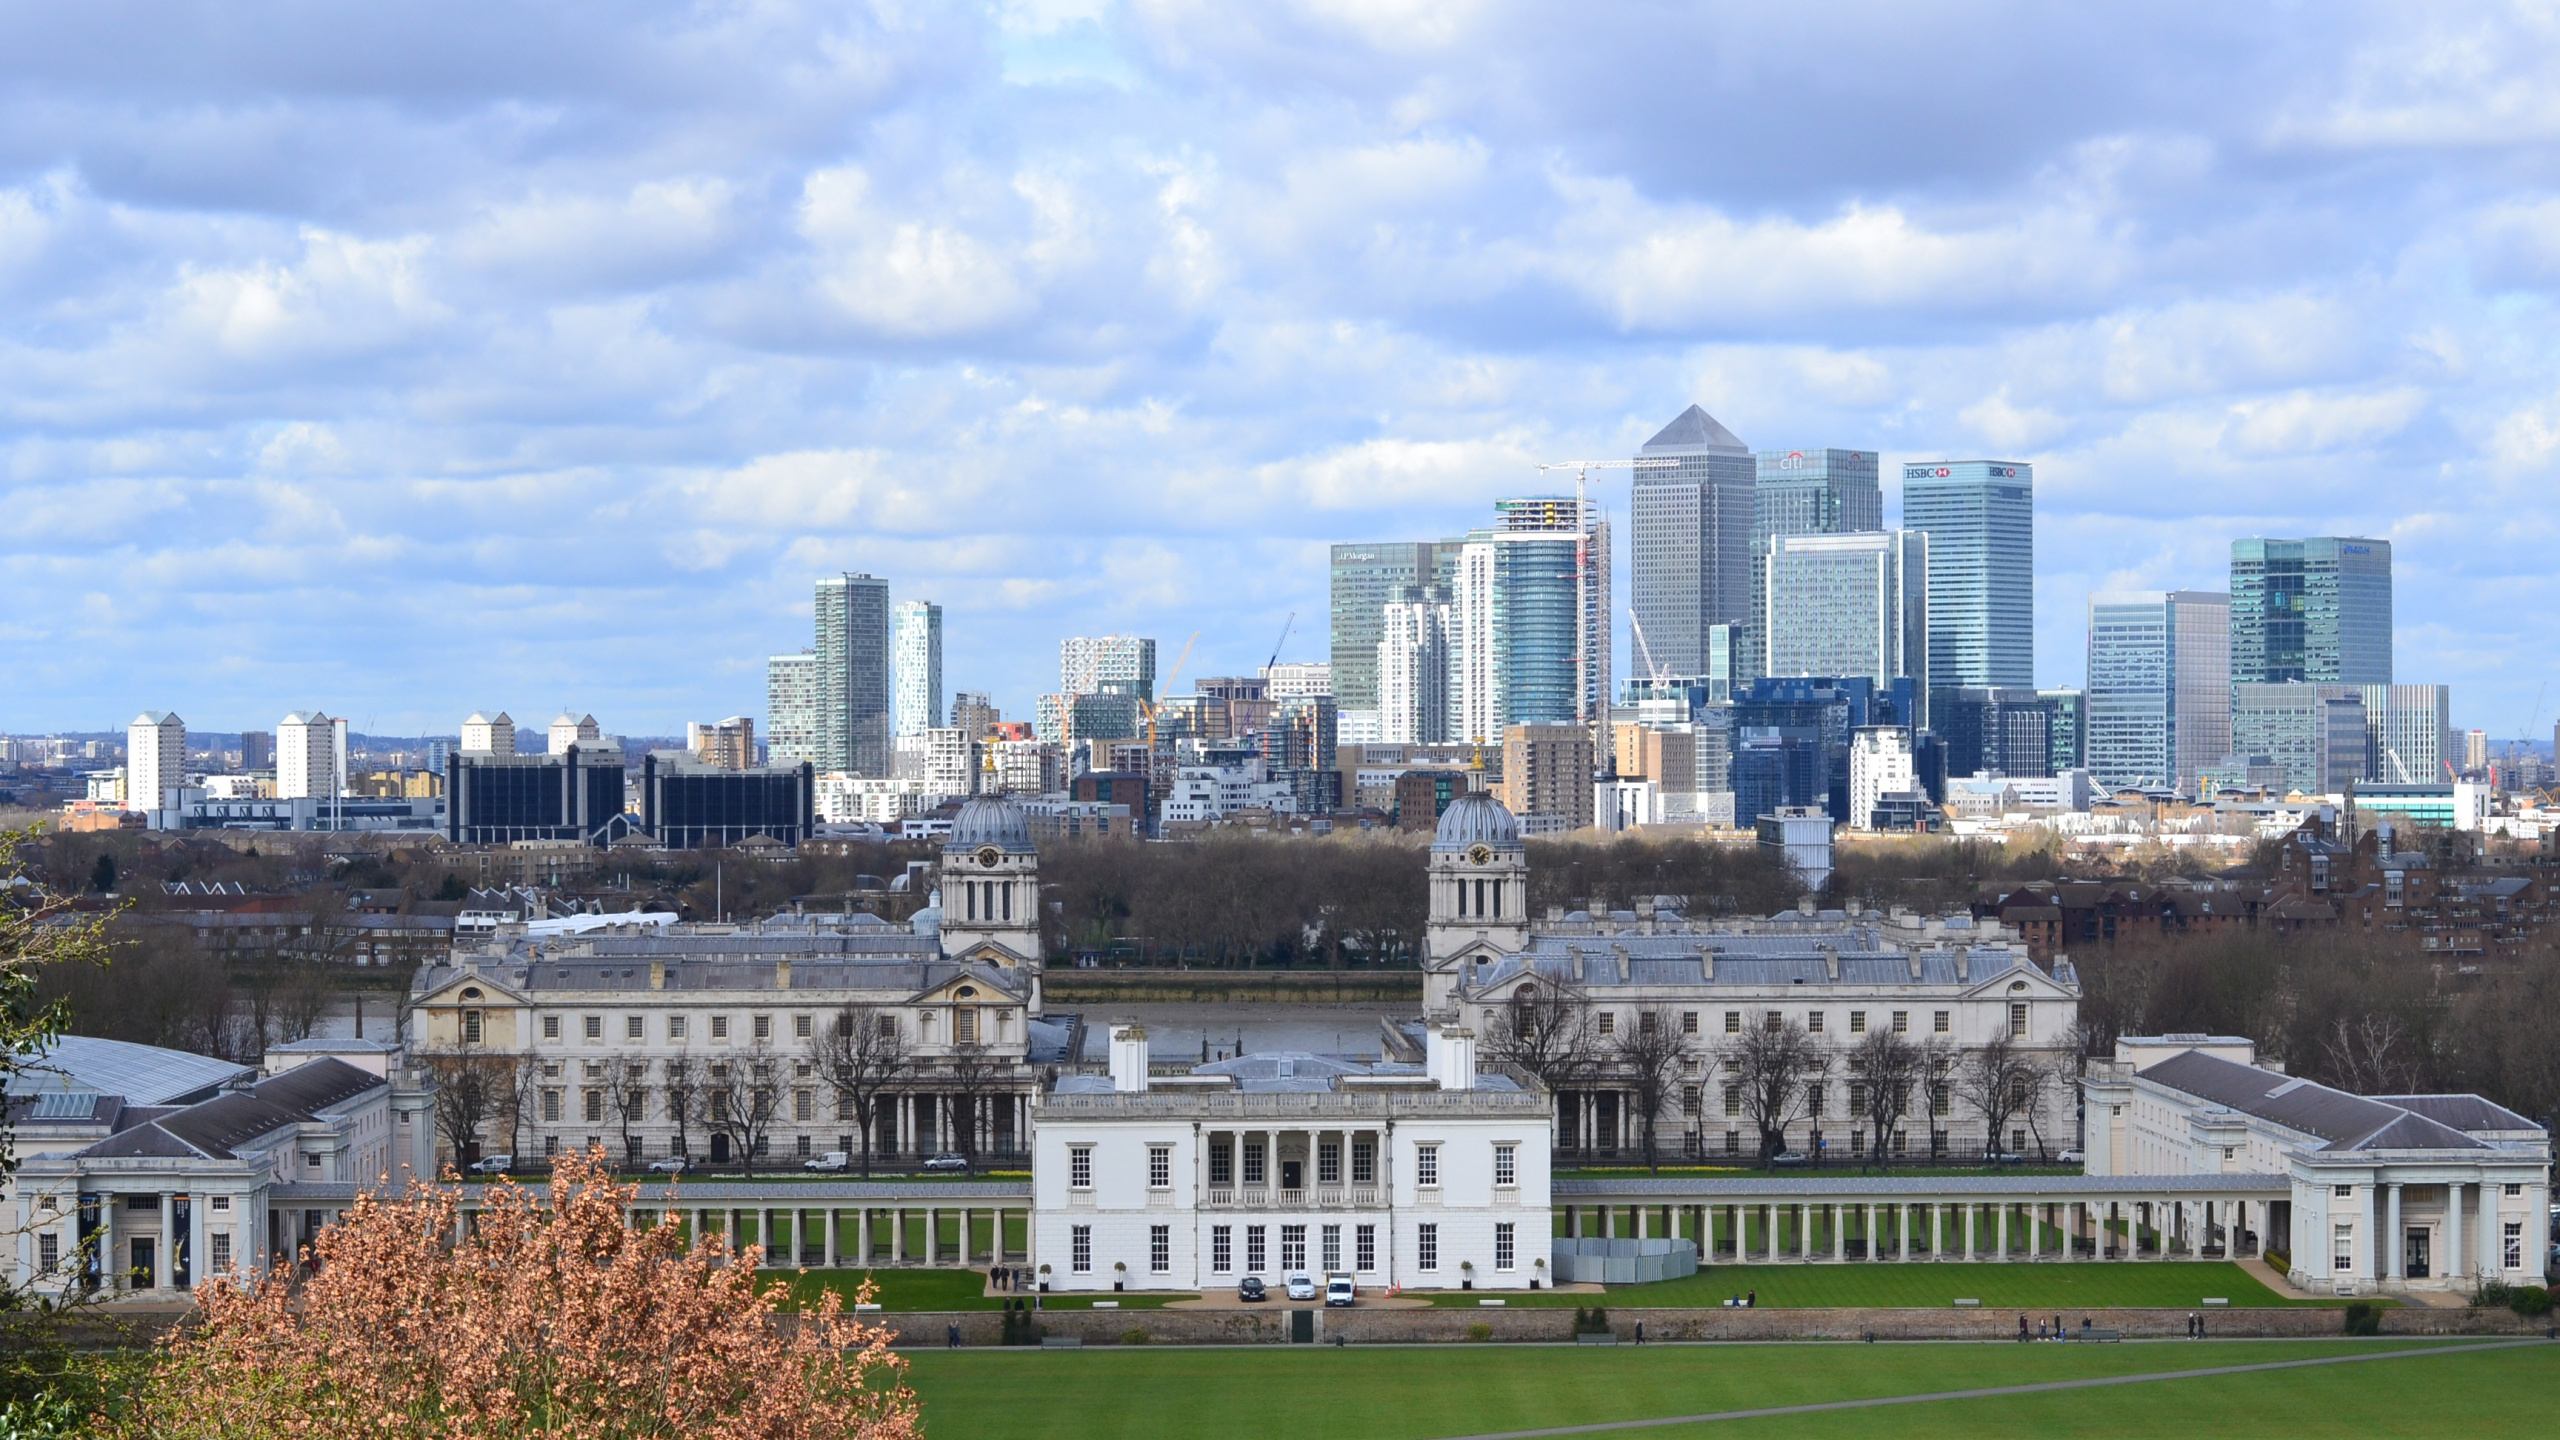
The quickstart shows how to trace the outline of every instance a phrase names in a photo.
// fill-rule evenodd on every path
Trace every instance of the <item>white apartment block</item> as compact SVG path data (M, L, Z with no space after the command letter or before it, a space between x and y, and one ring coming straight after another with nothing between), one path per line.
M1201 1291L1257 1276L1276 1286L1289 1274L1348 1275L1362 1288L1522 1290L1550 1282L1549 1096L1515 1076L1479 1072L1469 1037L1433 1035L1428 1063L1359 1062L1301 1053L1267 1052L1151 1076L1143 1027L1123 1026L1113 1033L1111 1075L1062 1077L1035 1105L1033 1269L1050 1291Z
M1853 734L1850 755L1850 786L1849 825L1855 829L1872 829L1877 803L1887 794L1908 795L1919 790L1909 732L1899 726L1862 727Z
M892 608L893 692L893 734L901 738L940 728L945 722L943 703L943 608L931 601L901 601Z
M494 717L485 712L474 712L462 723L459 748L465 752L511 755L517 753L516 726L509 714L501 710ZM282 739L279 735L279 748L281 752Z
M1279 704L1316 697L1330 697L1333 691L1332 668L1330 662L1283 662L1260 667L1259 672L1265 683L1265 698Z
M2236 1037L2172 1035L2120 1038L2113 1061L2094 1062L2083 1084L2090 1129L2087 1170L2091 1176L2263 1175L2291 1197L2268 1205L2263 1250L2290 1254L2292 1284L2323 1293L2366 1294L2424 1290L2469 1292L2486 1280L2539 1284L2549 1249L2551 1141L2544 1127L2474 1094L2358 1096L2259 1064L2251 1041Z
M186 730L183 720L173 712L144 711L128 727L125 799L128 809L155 810L163 807L166 790L185 784L186 754Z
M320 711L290 713L279 722L276 733L276 796L280 799L325 799L337 796L343 780L341 723ZM512 731L510 727L509 744L512 749Z
M593 747L602 741L600 726L591 714L573 716L564 711L549 724L547 739L549 755L565 755L573 747ZM471 749L467 737L462 749Z

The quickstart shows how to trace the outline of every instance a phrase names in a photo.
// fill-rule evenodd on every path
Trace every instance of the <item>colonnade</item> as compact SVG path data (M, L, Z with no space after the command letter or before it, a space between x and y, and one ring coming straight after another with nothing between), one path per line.
M2273 1201L2266 1197L2124 1196L1749 1196L1589 1203L1560 1196L1556 1206L1568 1238L1683 1238L1698 1242L1702 1259L1747 1262L1941 1259L1966 1261L2233 1258L2261 1253Z
M1032 1209L1027 1203L844 1205L671 1205L643 1203L632 1208L629 1219L636 1229L672 1221L684 1225L688 1245L764 1245L767 1266L777 1268L870 1268L882 1265L963 1267L1002 1264L1028 1259L1033 1231ZM467 1229L480 1210L470 1207L461 1222Z

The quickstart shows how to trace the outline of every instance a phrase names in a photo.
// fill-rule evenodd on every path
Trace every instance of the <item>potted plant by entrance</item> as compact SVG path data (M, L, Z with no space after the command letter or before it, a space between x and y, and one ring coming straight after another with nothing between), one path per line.
M1048 1264L1044 1263L1038 1267L1038 1288L1041 1293L1047 1292L1050 1287L1049 1279L1052 1267Z
M1115 1277L1114 1284L1115 1292L1125 1291L1126 1261L1115 1261L1114 1266Z
M1462 1289L1471 1290L1473 1286L1474 1267L1471 1260L1462 1260L1460 1268L1462 1272Z
M1533 1261L1533 1272L1530 1282L1529 1289L1536 1290L1542 1288L1548 1268L1548 1261L1543 1257Z

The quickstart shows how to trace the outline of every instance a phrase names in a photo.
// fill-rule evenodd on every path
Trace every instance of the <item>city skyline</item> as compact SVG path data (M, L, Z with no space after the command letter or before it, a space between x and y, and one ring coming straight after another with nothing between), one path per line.
M574 27L496 16L501 74L401 12L314 26L259 6L89 43L104 14L59 14L20 83L49 99L0 149L0 289L9 306L0 589L13 672L0 729L112 728L149 705L236 729L312 704L386 732L447 728L454 693L575 704L638 734L758 708L767 657L805 645L813 578L858 569L945 606L948 678L1027 714L1060 634L1200 635L1194 673L1249 673L1294 611L1300 659L1317 657L1331 543L1453 534L1554 459L1629 455L1693 403L1760 448L1852 446L1894 465L1953 457L2014 459L2038 472L2036 685L2077 683L2088 593L2222 587L2226 546L2239 536L2368 535L2395 546L2401 675L2454 685L2464 727L2541 733L2560 639L2547 633L2560 382L2546 338L2556 186L2538 178L2539 126L2494 99L2535 82L2556 41L2528 20L2359 10L2316 28L2277 8L2210 11L2215 43L2189 54L2177 18L2086 15L2021 27L1991 12L1584 18L1484 7L1358 15L1069 6L938 13L902 30L862 15L788 10L734 36L707 16ZM1956 95L1941 77L1990 55L2019 83ZM1594 487L1624 539L1631 495L1622 472ZM1534 62L1556 81L1531 93L1494 78ZM1722 56L1704 80L1673 56Z

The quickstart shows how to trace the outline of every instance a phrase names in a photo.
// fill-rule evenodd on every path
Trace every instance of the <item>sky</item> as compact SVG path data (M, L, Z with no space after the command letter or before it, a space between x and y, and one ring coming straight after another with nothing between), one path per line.
M235 3L0 3L0 730L113 729L146 707L228 731L317 705L372 733L450 732L477 707L539 723L568 706L632 735L764 708L763 657L808 645L814 579L857 569L946 608L946 690L985 689L1016 717L1055 684L1061 635L1149 633L1188 676L1252 671L1296 614L1283 658L1323 659L1329 542L1434 538L1485 522L1494 496L1542 491L1537 462L1627 453L1693 401L1757 448L1873 448L1886 461L2003 457L2036 467L2038 681L2079 683L2091 590L2224 586L2234 536L2361 533L2396 546L2398 680L2451 683L2458 725L2552 735L2560 544L2560 11L2545 5L1506 4L1493 0L1043 0L985 5ZM1625 472L1596 492L1623 517Z

